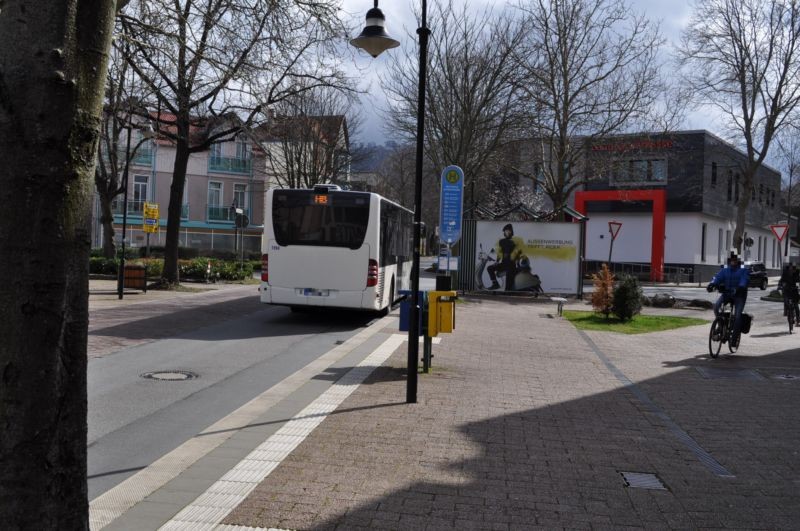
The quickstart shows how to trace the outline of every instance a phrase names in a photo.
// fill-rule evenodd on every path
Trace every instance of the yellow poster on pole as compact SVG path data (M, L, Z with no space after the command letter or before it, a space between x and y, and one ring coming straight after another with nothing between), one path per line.
M159 221L159 205L154 203L144 203L143 212L143 231L147 233L155 233L158 231Z

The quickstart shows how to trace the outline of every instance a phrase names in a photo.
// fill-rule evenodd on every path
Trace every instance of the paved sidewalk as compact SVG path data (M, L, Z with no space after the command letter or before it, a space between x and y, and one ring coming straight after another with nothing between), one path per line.
M314 418L310 433L290 428L294 438L276 433L224 476L222 491L210 489L164 529L615 529L797 529L800 525L800 358L799 335L788 336L782 327L754 327L736 356L707 357L707 325L638 336L576 331L568 321L555 317L555 306L516 300L469 299L457 307L457 330L434 347L433 373L420 376L419 403L405 404L405 342L374 370L360 386L345 376L332 387L346 389L344 401L321 412L297 415L298 427ZM647 486L664 489L628 487L622 473L654 474ZM396 333L396 318L389 317L385 332ZM273 464L263 469L256 465L263 459Z

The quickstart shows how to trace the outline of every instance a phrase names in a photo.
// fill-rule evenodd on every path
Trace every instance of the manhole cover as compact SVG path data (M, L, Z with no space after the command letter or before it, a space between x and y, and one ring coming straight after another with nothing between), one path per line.
M142 378L167 381L183 381L198 378L197 374L187 371L178 370L174 371L161 371L144 373L140 375Z
M752 380L763 380L763 377L754 370L746 369L729 369L706 367L694 367L705 379L729 379Z
M774 379L789 380L796 380L800 379L800 376L792 374L779 374L773 376Z
M626 486L633 488L649 489L656 490L666 490L665 486L655 474L634 472L619 472L622 476Z

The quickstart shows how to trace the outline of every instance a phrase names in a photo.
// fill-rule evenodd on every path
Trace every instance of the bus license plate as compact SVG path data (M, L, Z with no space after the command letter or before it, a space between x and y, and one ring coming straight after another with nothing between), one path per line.
M322 290L310 288L305 288L303 294L306 296L314 296L327 297L329 294L329 290Z

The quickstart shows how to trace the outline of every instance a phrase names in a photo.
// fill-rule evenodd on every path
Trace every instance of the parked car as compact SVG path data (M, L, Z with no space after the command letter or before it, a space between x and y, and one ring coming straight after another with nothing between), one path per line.
M767 271L763 262L759 261L750 261L743 264L750 270L749 281L749 287L759 287L762 291L766 289L768 284Z

